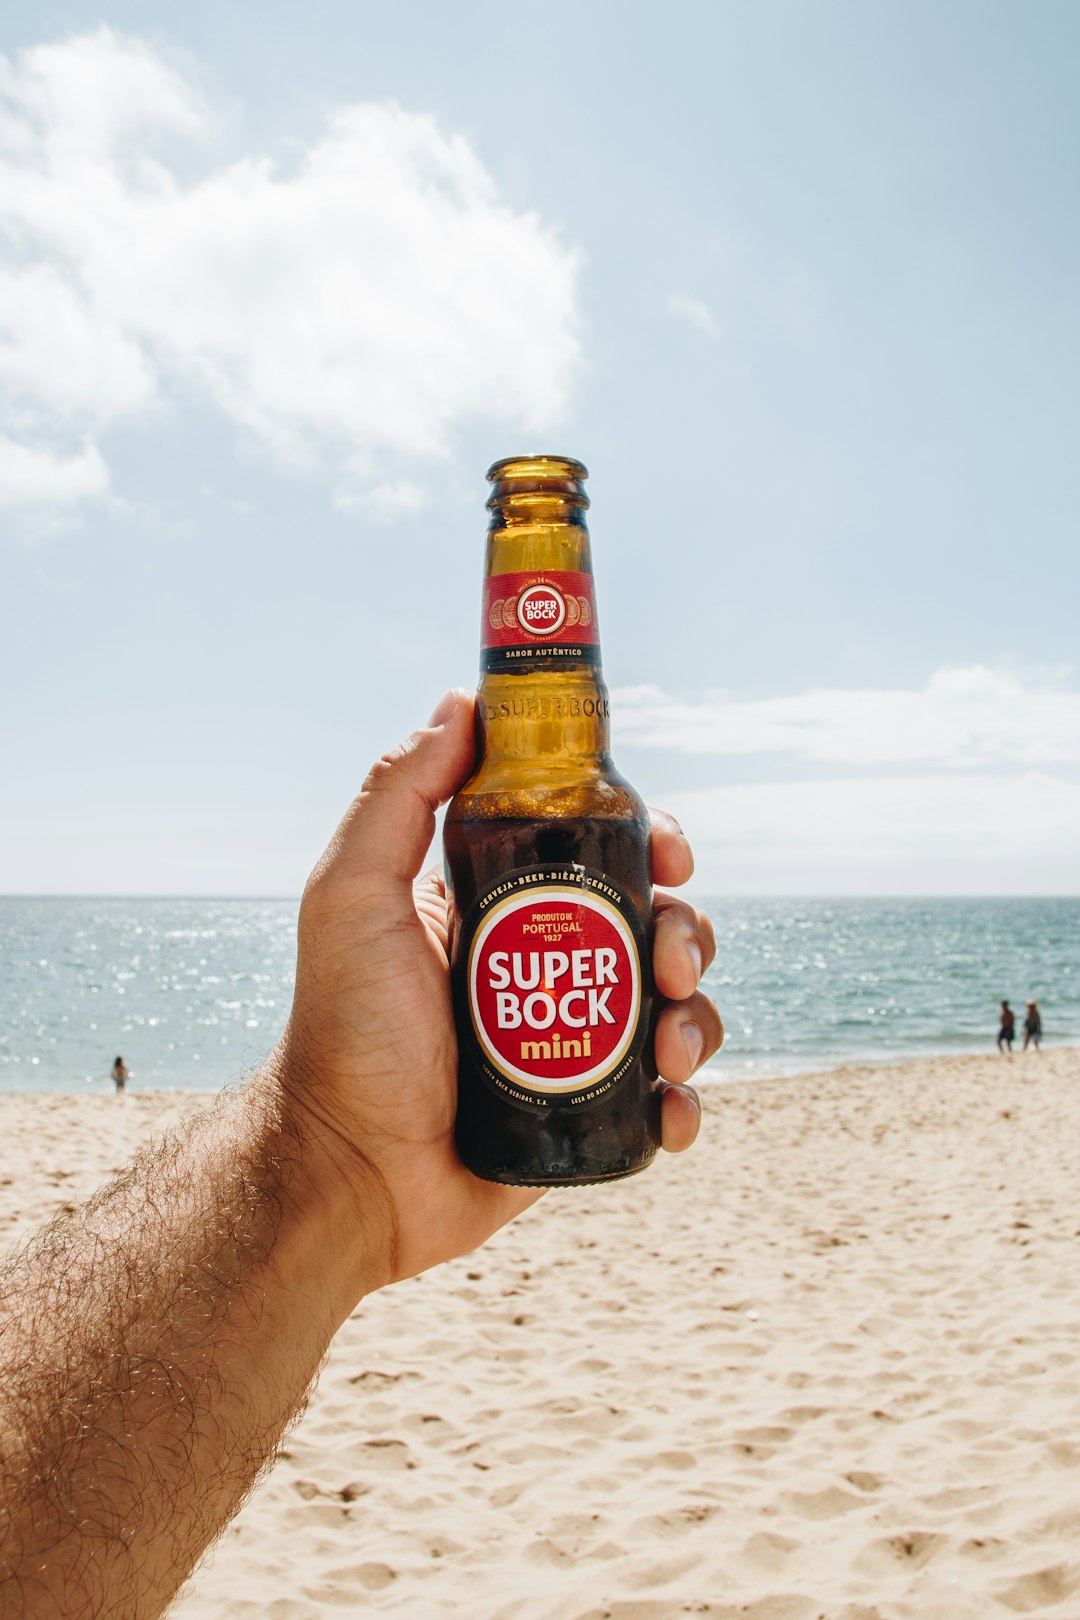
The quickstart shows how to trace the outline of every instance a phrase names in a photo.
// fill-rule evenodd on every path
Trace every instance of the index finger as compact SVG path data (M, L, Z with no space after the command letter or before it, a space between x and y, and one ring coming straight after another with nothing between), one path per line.
M666 812L649 807L651 838L651 862L653 882L667 886L677 886L689 880L694 870L694 859L690 845L677 821Z

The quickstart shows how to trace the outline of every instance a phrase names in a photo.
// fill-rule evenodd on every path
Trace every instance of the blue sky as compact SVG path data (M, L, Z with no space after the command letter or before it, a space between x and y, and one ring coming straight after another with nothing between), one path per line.
M653 801L674 805L699 847L699 889L714 892L1080 893L1080 690L1077 685L1080 288L1080 13L1071 4L547 6L538 20L492 5L280 5L36 7L9 0L0 17L0 675L7 767L0 782L0 892L294 893L371 759L424 718L444 686L475 680L486 465L521 448L565 449L589 462L598 597L620 765Z

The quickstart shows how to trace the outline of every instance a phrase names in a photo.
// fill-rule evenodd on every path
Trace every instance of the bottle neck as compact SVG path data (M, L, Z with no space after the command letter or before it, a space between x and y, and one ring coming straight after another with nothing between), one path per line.
M483 600L481 669L484 674L538 673L548 670L600 670L600 649L589 537L582 514L559 520L552 513L536 512L532 521L494 522L488 533Z
M521 458L492 468L493 491L485 561L479 718L482 757L489 767L499 760L553 779L601 774L610 767L608 698L602 675L589 535L585 517L584 467L563 458Z

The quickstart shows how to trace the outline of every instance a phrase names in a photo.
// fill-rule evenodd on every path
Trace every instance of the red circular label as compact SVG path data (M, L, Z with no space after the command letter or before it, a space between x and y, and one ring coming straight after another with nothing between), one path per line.
M561 628L566 618L566 602L561 592L547 584L537 584L524 591L517 601L517 616L522 627L532 635L547 636L553 634Z
M488 1062L506 1078L536 1093L567 1093L596 1085L614 1071L634 1043L641 1003L640 965L634 936L620 910L599 895L576 888L551 886L506 898L493 907L476 931L469 954L468 977L470 1010L477 1039Z

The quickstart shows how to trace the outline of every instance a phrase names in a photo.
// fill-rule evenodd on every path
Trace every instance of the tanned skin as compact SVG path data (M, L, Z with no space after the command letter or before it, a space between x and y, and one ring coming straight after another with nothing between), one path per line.
M262 1072L187 1128L150 1147L87 1204L54 1218L0 1273L0 1614L7 1620L149 1620L161 1614L272 1459L285 1429L301 1410L334 1333L367 1293L476 1247L540 1194L479 1181L461 1166L453 1146L456 1052L446 951L446 905L440 878L415 879L434 832L434 815L471 769L474 744L472 698L451 692L425 728L375 766L308 884L300 911L296 999L280 1046ZM657 1029L657 1064L669 1081L663 1099L663 1147L679 1152L698 1134L699 1103L685 1082L724 1038L717 1012L695 987L714 950L709 921L683 902L657 895L653 973L666 1005ZM689 847L670 817L655 817L652 843L653 875L659 884L681 884L693 871Z

